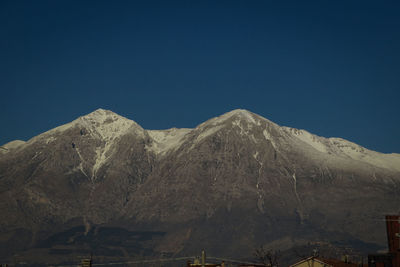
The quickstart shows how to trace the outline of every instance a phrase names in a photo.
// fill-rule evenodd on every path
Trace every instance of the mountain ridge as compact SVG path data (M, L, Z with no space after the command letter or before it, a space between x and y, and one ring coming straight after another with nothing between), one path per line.
M342 146L350 146L354 150L356 149L370 151L385 155L392 155L400 157L400 153L384 153L368 149L351 141L338 137L322 137L303 129L298 129L286 126L280 126L268 119L244 109L236 109L225 113L219 116L210 119L200 124L194 128L175 128L175 127L167 129L145 129L132 120L105 109L99 108L92 112L82 116L70 122L51 129L37 136L33 137L27 141L17 140L11 141L1 146L6 148L9 147L14 148L33 141L38 137L50 134L56 131L62 131L82 122L92 121L92 123L101 123L108 119L118 119L129 124L130 123L145 131L155 133L170 132L174 132L194 130L208 123L216 124L220 124L224 121L234 116L247 119L254 123L254 118L251 116L256 116L259 120L263 120L273 125L284 129L289 132L293 133L297 136L302 136L305 138L299 138L300 140L309 144L318 150L324 149L315 142L311 142L322 138ZM157 139L156 134L153 134L154 138ZM124 127L124 123L118 126ZM102 133L108 135L105 131Z
M245 110L234 110L206 121L191 129L146 130L133 121L106 110L99 109L71 122L32 138L25 143L18 142L0 155L0 210L7 220L0 222L0 247L9 247L0 257L10 257L15 253L29 252L47 244L42 250L48 259L52 257L50 252L60 246L68 247L68 251L90 247L99 253L114 246L113 240L96 247L97 233L103 227L113 227L122 233L126 231L153 233L158 237L153 241L133 240L118 246L118 251L130 248L134 255L166 253L182 255L207 247L214 254L230 256L240 253L251 255L253 249L263 244L281 244L283 248L291 248L309 242L326 242L330 247L339 242L360 244L359 250L363 247L383 246L385 239L378 220L370 220L388 212L399 212L400 194L400 156L374 152L343 139L319 137L303 130L280 126L258 115ZM60 235L67 235L65 241L57 241ZM23 236L26 240L23 245L19 241ZM102 237L112 240L111 234ZM67 240L82 240L76 243Z

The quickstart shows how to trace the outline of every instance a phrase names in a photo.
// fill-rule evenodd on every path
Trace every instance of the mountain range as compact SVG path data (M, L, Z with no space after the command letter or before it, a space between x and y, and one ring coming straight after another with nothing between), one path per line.
M145 130L135 122L107 110L99 109L71 122L43 133L27 141L13 141L0 147L0 262L28 262L32 264L53 264L73 262L78 257L92 253L101 261L140 258L184 256L197 255L203 248L211 255L252 260L255 249L262 246L281 251L287 263L317 247L322 253L337 256L342 253L358 255L386 248L384 214L400 213L400 154L385 154L373 151L341 138L327 138L318 136L303 130L280 126L269 120L246 110L235 110L209 120L192 129Z

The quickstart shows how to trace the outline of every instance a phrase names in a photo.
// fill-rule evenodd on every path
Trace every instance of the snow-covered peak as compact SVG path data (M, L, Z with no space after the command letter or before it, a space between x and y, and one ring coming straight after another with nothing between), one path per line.
M236 109L221 116L221 117L225 116L230 117L235 116L243 119L247 121L252 123L256 123L256 121L254 118L255 115L252 113L244 109Z
M71 128L76 127L81 127L85 129L93 136L106 141L109 141L118 137L128 132L129 131L134 132L139 135L144 136L144 129L135 122L131 120L121 116L111 111L103 109L98 109L88 114L83 116L82 116L75 120L50 130L36 137L32 138L29 142L33 142L38 139L45 138L53 140L54 138L48 137L54 134L61 133Z
M128 132L126 131L133 131L137 134L144 136L144 129L135 122L119 115L111 111L102 109L98 109L93 112L79 118L71 123L81 125L88 129L92 134L97 135L104 140L111 140Z
M120 139L121 136L128 134L133 134L139 137L145 137L146 133L144 129L135 122L119 115L111 111L102 109L98 109L88 114L80 117L71 122L52 129L29 140L27 143L32 144L38 141L49 144L59 139L59 135L61 135L70 129L77 128L82 132L87 132L85 136L95 138L101 141L94 149L96 153L95 164L92 173L94 175L107 159L105 155L108 155L110 150L114 147L115 142Z
M89 121L95 123L102 124L106 123L106 124L112 121L121 120L130 121L132 121L115 113L109 110L102 109L100 108L86 115L79 117L76 121L80 120L81 121Z
M92 118L96 118L100 120L113 115L118 116L120 116L119 115L109 110L104 109L100 108L86 115L82 116L82 117L86 118L90 117Z
M196 128L202 129L217 126L220 128L223 127L222 124L233 125L238 125L242 123L246 123L250 128L252 126L250 125L255 125L260 126L262 123L262 121L267 121L271 123L271 122L264 118L251 112L244 109L236 109L231 111L217 117L212 118L201 124Z
M92 112L86 115L79 117L83 119L87 119L94 120L99 122L103 122L106 120L110 118L118 118L127 119L109 110L107 110L99 108Z
M197 134L195 142L198 143L206 138L219 132L224 129L228 129L229 132L238 134L243 138L253 140L251 141L257 142L256 133L260 131L270 131L274 132L273 128L274 129L279 129L279 126L265 118L244 109L236 109L209 120L203 123L198 126L194 130ZM267 134L269 136L271 134L267 133L264 136Z
M220 116L216 118L216 123L220 123L234 117L240 120L244 120L251 123L255 124L257 123L255 119L255 114L252 113L244 109L235 109Z
M188 134L195 137L194 142L198 143L226 128L228 133L235 133L245 139L249 139L262 146L264 139L272 144L276 150L284 153L286 149L298 148L307 155L330 158L335 157L344 160L354 160L370 164L374 166L400 171L400 154L384 154L369 150L358 145L340 138L326 138L315 135L307 131L286 127L282 127L258 115L243 109L236 109L202 123L194 129L178 129L174 128L167 130L145 130L135 122L108 110L98 109L73 121L53 129L29 140L28 144L40 140L48 144L59 138L58 134L76 127L87 132L91 136L102 141L95 149L97 154L93 173L95 173L105 161L117 139L126 134L133 134L139 137L150 137L153 141L148 149L159 155L163 155L172 150L179 148L187 139ZM15 141L0 147L0 153L4 154L8 151L23 146L24 141Z

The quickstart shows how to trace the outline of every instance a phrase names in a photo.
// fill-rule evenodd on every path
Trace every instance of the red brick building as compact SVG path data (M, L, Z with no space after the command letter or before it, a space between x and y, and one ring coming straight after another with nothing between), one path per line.
M369 267L400 267L400 215L386 215L386 223L388 243L388 249L389 249L388 253L380 254L368 254L368 263Z

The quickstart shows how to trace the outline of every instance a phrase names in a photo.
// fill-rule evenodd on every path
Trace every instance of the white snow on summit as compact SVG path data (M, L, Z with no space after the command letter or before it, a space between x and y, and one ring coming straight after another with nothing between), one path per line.
M107 141L115 139L120 136L130 131L134 131L138 134L144 136L144 129L135 122L119 115L111 111L102 109L98 109L86 115L82 116L75 120L69 123L59 126L32 138L32 139L27 142L33 142L39 139L46 138L51 138L51 140L46 140L50 142L54 141L52 137L54 134L63 132L69 129L77 126L82 127L89 131L91 135Z
M199 132L199 133L194 143L198 143L207 137L212 135L216 133L223 128L227 126L232 126L238 128L240 136L245 136L249 134L249 132L253 126L258 126L262 124L257 118L262 118L246 110L242 109L237 109L232 111L231 111L217 117L215 117L204 122L197 126L195 130ZM225 123L230 119L232 119L230 124ZM252 138L254 139L254 135Z
M215 125L220 124L232 117L235 116L245 120L251 123L256 124L256 122L254 118L252 113L246 110L242 109L238 109L231 111L224 114L220 116L214 118L206 122L207 123L211 123Z
M360 161L366 162L370 164L375 166L393 170L400 171L400 154L391 153L393 154L387 154L381 153L364 148L356 144L340 138L328 138L329 142L347 156L355 160Z
M305 153L310 147L330 157L336 157L355 160L360 162L364 162L377 167L400 171L400 154L385 154L369 150L354 143L340 138L326 138L315 135L303 130L286 127L280 127L286 132L290 134L298 140L297 145L304 144L304 149Z
M90 130L92 134L98 135L102 139L107 141L115 139L125 134L129 131L135 131L135 133L144 136L144 129L135 122L119 115L107 110L99 109L85 116L79 118L77 123L81 125L86 127L86 129Z
M115 141L128 132L133 132L142 137L146 136L143 128L133 121L125 118L107 110L99 109L85 116L79 118L76 123L85 127L85 129L89 131L92 136L97 136L104 143L95 149L96 154L95 163L92 170L92 180L96 179L96 174L102 165L107 161L111 154Z
M180 129L174 128L166 130L145 130L135 122L105 109L98 109L93 112L64 125L55 128L33 138L27 142L17 140L4 145L0 149L1 154L23 147L40 139L44 144L49 144L57 140L59 134L74 127L78 127L85 130L89 135L101 141L94 149L96 158L88 159L80 157L82 161L93 163L91 178L95 180L97 171L103 166L114 152L115 142L122 136L126 134L133 134L139 137L149 137L154 141L146 148L158 155L164 155L168 152L178 149L187 139L188 134L192 132L197 134L195 141L197 143L225 127L233 127L243 137L247 137L260 145L264 145L261 140L255 138L255 131L262 130L263 140L268 140L278 152L283 149L298 148L306 155L334 159L339 159L343 162L347 161L352 164L358 162L366 163L381 168L400 171L400 154L385 154L369 150L358 145L340 138L326 138L315 135L303 130L286 127L282 127L267 119L243 109L237 109L211 119L201 124L194 129Z
M96 155L94 159L94 164L92 168L91 179L94 180L97 172L100 168L108 159L111 155L114 148L115 141L119 139L122 136L128 133L133 133L138 136L143 137L145 136L145 130L135 122L119 115L111 111L102 109L98 109L69 123L59 126L31 139L27 142L32 143L38 140L44 140L45 143L48 144L56 140L59 134L75 127L78 127L85 131L87 131L89 135L101 141L97 147L95 147L95 151ZM79 154L80 161L89 161L89 159L85 159ZM78 154L79 152L79 147L75 147Z

